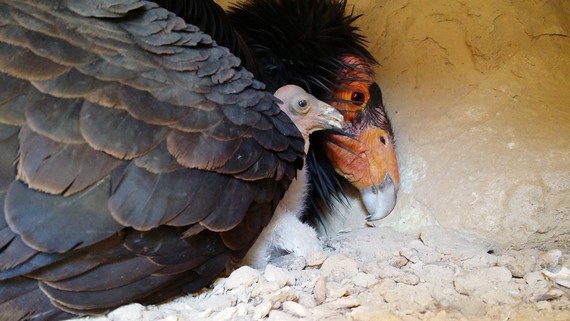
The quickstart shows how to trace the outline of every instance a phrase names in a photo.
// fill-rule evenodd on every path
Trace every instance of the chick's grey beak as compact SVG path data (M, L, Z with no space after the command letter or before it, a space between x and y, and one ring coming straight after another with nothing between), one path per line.
M397 192L395 184L389 174L386 174L382 182L379 184L360 190L363 202L367 210L370 215L365 218L369 221L373 221L381 219L387 216L395 208L397 197Z
M320 125L323 127L319 129L331 129L335 128L342 129L344 125L344 119L342 115L333 107L319 100L319 119L321 120Z

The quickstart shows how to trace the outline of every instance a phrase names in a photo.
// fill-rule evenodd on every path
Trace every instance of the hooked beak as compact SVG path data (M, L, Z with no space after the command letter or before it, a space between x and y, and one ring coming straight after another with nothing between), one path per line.
M378 127L369 127L360 133L356 139L352 137L331 135L330 140L327 144L327 153L337 173L345 178L360 191L363 202L369 214L366 219L370 221L381 219L388 215L395 207L399 185L399 177L398 168L393 141L388 133Z
M318 102L319 112L317 116L319 120L317 126L313 128L310 132L311 133L318 130L335 129L333 128L342 129L344 125L344 118L335 108L330 105L319 100Z
M363 202L369 214L366 218L369 221L373 221L381 219L387 216L395 207L397 199L397 189L392 178L387 173L381 183L367 188L361 189L360 191Z

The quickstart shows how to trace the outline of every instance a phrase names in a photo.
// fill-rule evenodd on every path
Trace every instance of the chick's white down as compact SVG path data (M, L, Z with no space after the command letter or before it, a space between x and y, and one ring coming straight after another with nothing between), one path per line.
M300 219L304 209L304 201L307 191L307 169L305 165L298 173L278 205L270 222L261 234L242 262L242 264L258 268L265 267L271 258L283 253L292 253L298 256L305 256L311 252L321 250L322 246L316 232L310 225L303 223ZM300 87L292 85L288 85L278 89L274 95L283 102L278 106L289 116L301 133L305 141L305 154L309 147L309 135L313 132L319 130L342 127L343 118L341 114L331 106L318 100L307 93Z

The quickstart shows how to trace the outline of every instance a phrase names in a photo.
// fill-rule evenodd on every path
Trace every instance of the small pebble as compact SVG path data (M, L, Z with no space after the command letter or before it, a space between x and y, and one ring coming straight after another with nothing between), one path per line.
M235 307L227 307L215 315L214 314L213 320L220 321L228 321L234 319L235 316L237 312L237 308Z
M225 289L229 290L234 289L240 287L249 287L258 281L262 277L259 271L248 266L243 266L233 272L226 280L224 284Z
M279 268L270 264L266 266L264 273L265 280L272 282L276 282L280 288L284 287L286 285L294 285L295 279L291 273L283 268Z
M291 301L287 301L282 303L282 308L284 311L294 315L298 317L306 317L307 315L307 309L298 303Z
M326 285L326 296L327 300L331 301L340 298L349 294L347 287L337 282L332 281L334 282L327 282Z
M306 266L306 261L305 257L299 257L295 258L289 267L290 269L294 271L298 271L303 270Z
M317 304L321 304L325 301L326 297L327 288L326 283L327 283L325 278L324 277L320 277L315 284L314 291L313 289L314 293L315 300Z
M272 309L273 304L271 301L267 300L260 304L255 307L253 311L253 320L260 320L264 318L269 314Z
M497 261L497 265L507 267L505 268L509 269L513 277L521 278L528 273L532 272L536 267L536 261L535 256L530 256L533 258L529 261L526 256L521 253L512 253L514 254L500 256Z
M400 268L406 265L410 262L407 258L401 255L397 255L390 259L389 264L390 265L397 268Z
M483 269L463 272L455 277L454 282L455 289L460 293L466 295L470 295L479 290L487 288L497 288L504 284L509 282L512 278L511 272L506 267L493 267L491 268Z
M321 267L321 275L327 277L328 280L336 281L340 281L344 279L354 277L358 272L358 263L353 259L343 254L334 254L336 255L329 256L324 262Z
M327 307L328 306L335 310L342 309L354 308L360 306L360 302L355 298L351 296L347 297L342 297L333 301L327 303Z
M269 315L267 319L267 321L296 321L299 319L283 311L277 310L272 310Z
M367 288L378 282L378 281L375 276L367 273L359 272L357 275L352 278L352 283L353 281L354 285L362 287Z
M320 251L316 251L308 254L305 259L306 259L306 266L309 267L318 267L322 265L326 259L327 257L327 253Z
M316 306L318 304L317 303L314 296L309 294L305 292L301 292L299 293L298 294L298 303L307 308L312 308Z
M274 308L278 308L281 304L282 303L286 301L295 301L299 298L289 286L287 286L274 293L272 293L268 295L268 299L272 302Z
M389 265L378 266L380 267L376 271L378 278L391 279L398 283L402 283L410 285L416 285L420 282L420 278L408 269L399 269Z
M264 295L278 291L278 290L283 287L281 286L276 282L271 282L267 281L269 282L261 282L256 284L256 286L255 286L250 289L251 291L251 296L254 297L264 296Z
M563 255L562 251L558 249L553 249L544 254L540 255L539 259L541 268L545 269L549 269L558 265Z
M142 319L143 312L146 308L142 305L137 303L133 303L119 308L113 311L108 314L108 318L112 320L116 319L123 321L138 321Z

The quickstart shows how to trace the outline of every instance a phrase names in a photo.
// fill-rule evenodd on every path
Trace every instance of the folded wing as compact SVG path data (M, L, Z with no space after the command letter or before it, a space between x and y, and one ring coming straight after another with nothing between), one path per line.
M150 2L130 0L98 1L12 1L0 1L0 151L0 278L0 316L10 316L10 320L52 318L60 313L51 304L63 310L80 313L103 311L131 301L156 302L180 293L198 290L241 259L270 218L276 205L302 162L303 141L293 123L279 111L275 101L226 48L217 46L210 36Z

